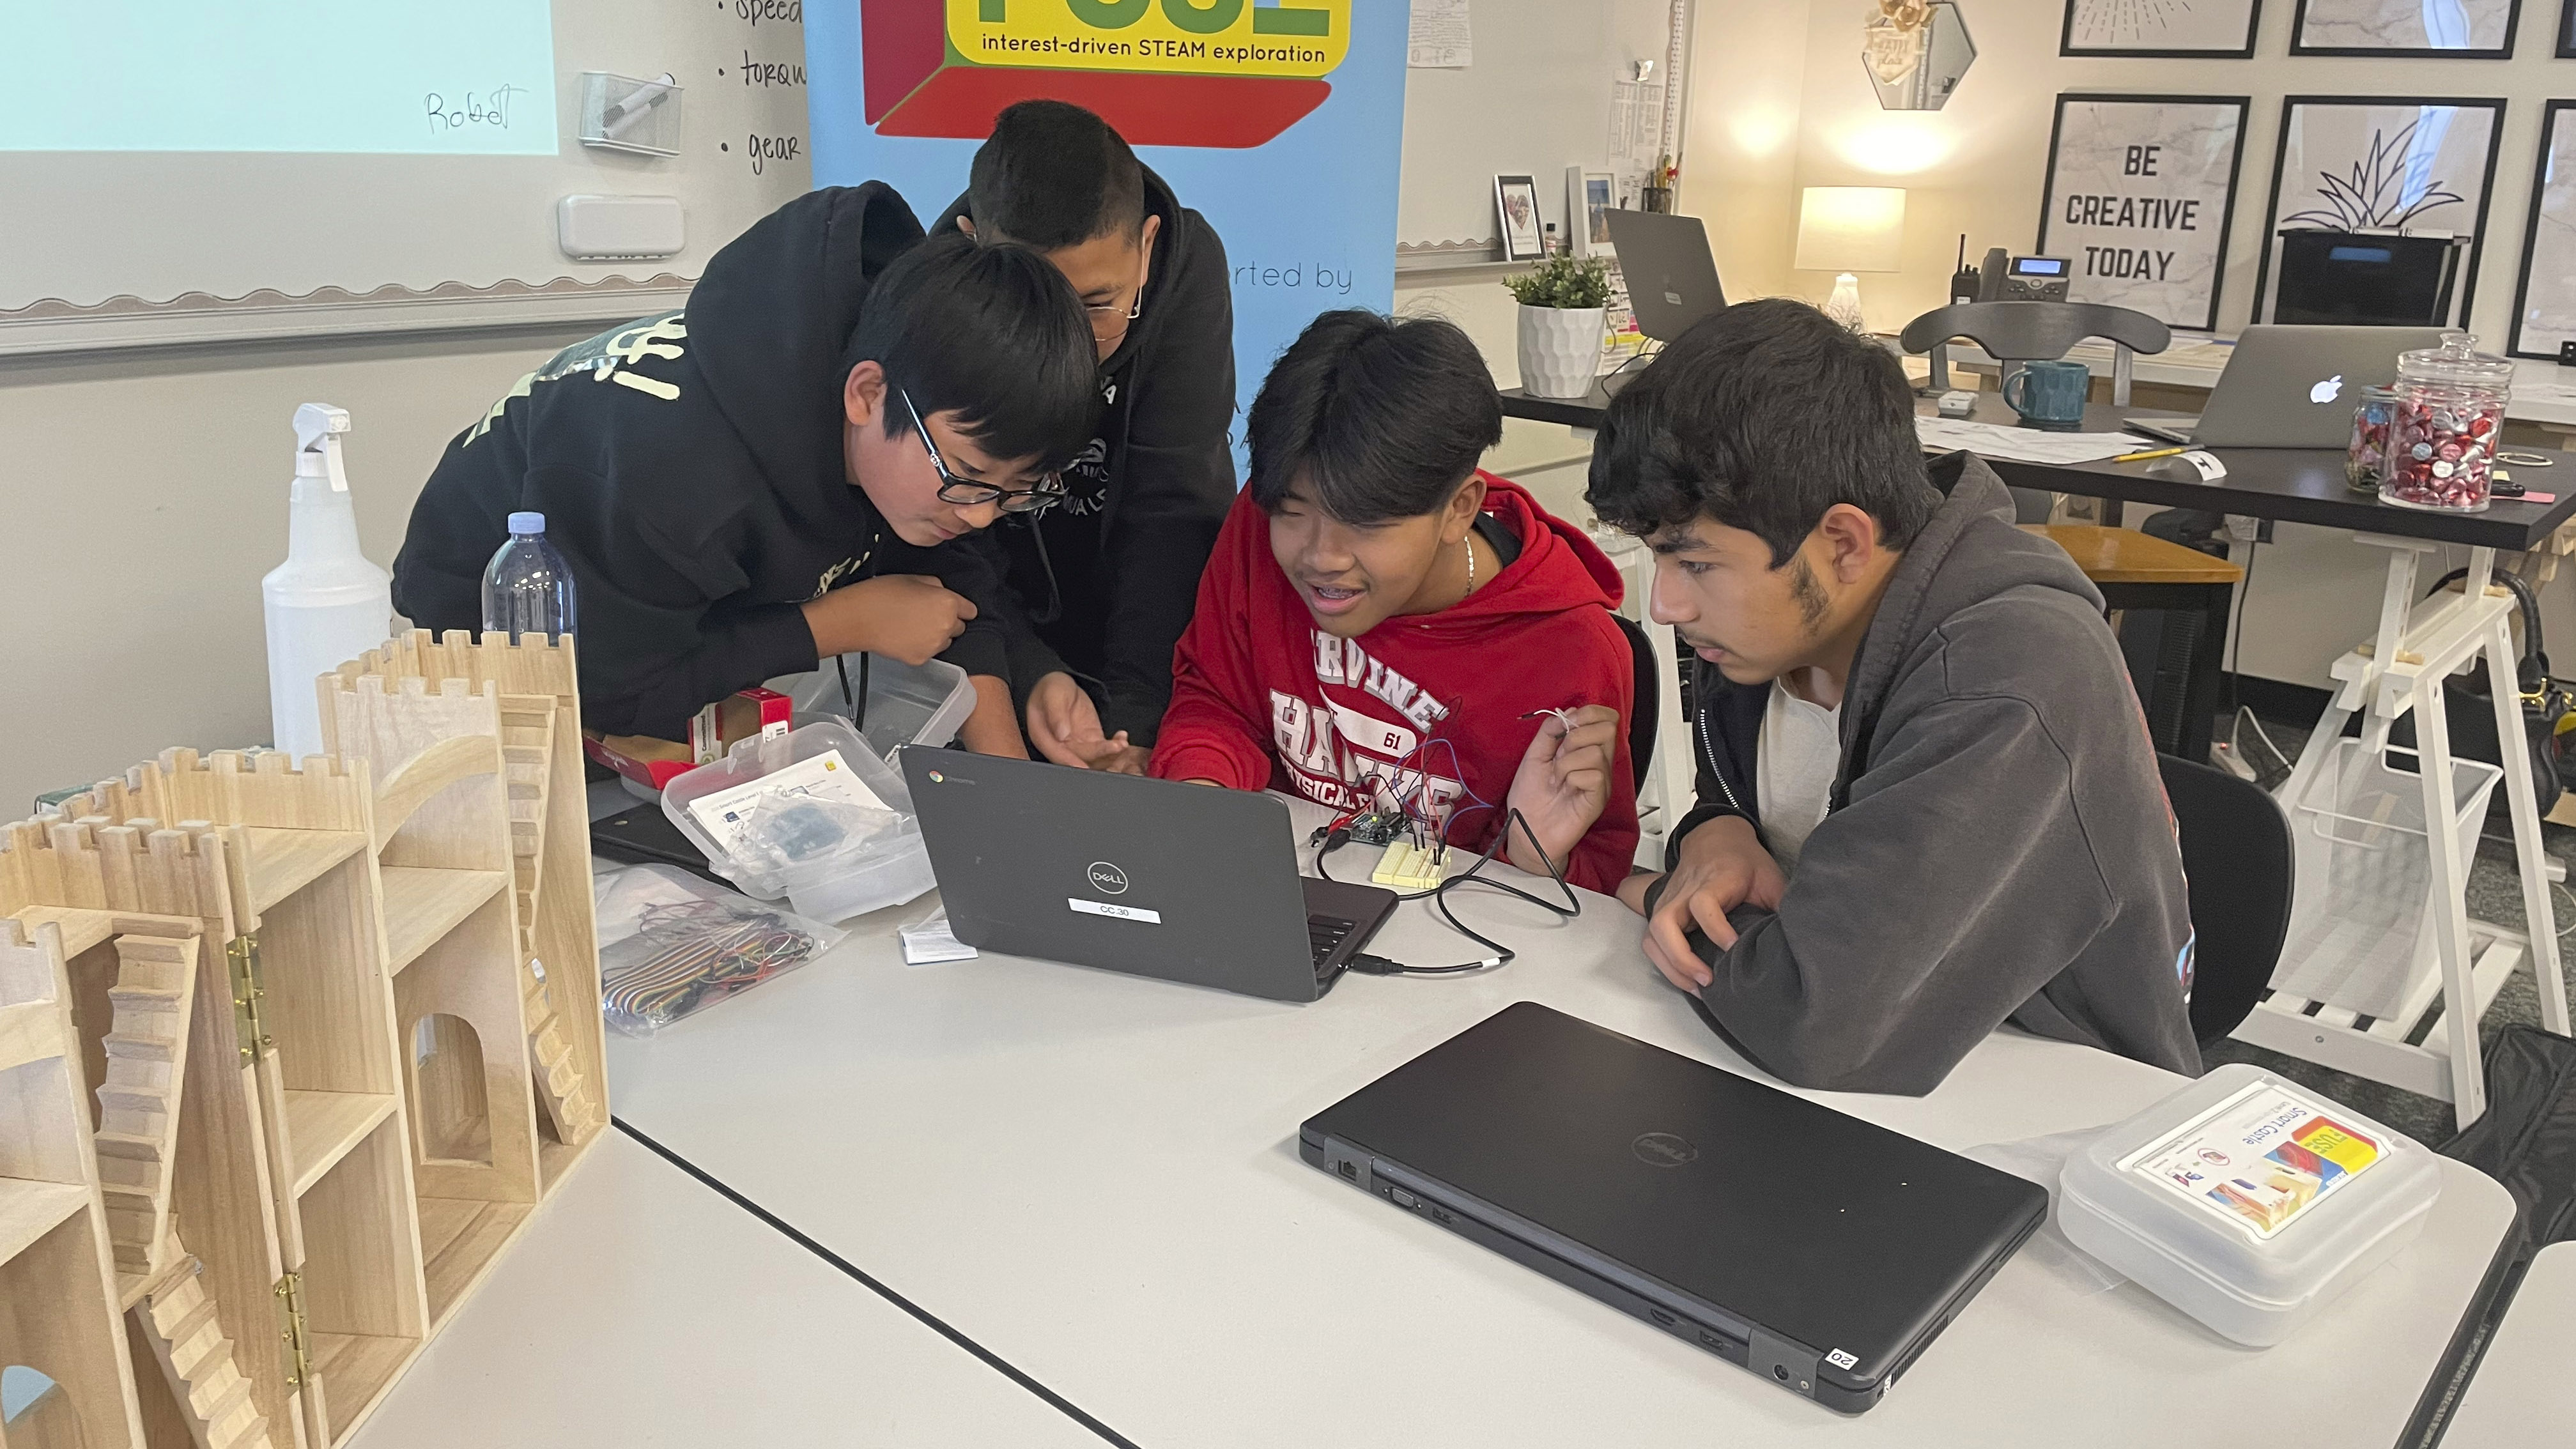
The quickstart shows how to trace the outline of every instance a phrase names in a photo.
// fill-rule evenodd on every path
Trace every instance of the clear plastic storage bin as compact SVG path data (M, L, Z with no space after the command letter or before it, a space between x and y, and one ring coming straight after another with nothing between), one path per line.
M739 741L724 760L699 767L670 782L661 799L666 816L706 855L714 869L756 898L788 898L797 914L828 923L914 899L934 885L932 870L904 780L844 722L826 717L777 736Z
M2428 1148L2298 1085L2251 1065L2230 1063L2108 1130L2069 1161L2060 1179L2059 1221L2069 1241L2228 1339L2266 1348L2288 1338L2319 1310L2413 1243L2440 1193L2439 1167Z
M2298 801L2288 801L2296 869L2292 916L2271 984L2276 990L2380 1019L2402 1016L2409 994L2436 969L2438 917L2428 913L2432 867L2420 775L2391 767L2391 755L2414 763L2414 752L2395 747L2369 754L2360 739L2341 739ZM2479 830L2502 770L2493 764L2453 758L2454 814L2448 823L2464 865L2474 857Z
M964 670L936 659L918 667L880 655L851 654L825 660L817 671L771 680L768 687L789 696L797 718L828 715L852 722L878 756L890 761L905 744L948 745L972 711L976 694ZM858 708L853 696L864 698L865 710Z

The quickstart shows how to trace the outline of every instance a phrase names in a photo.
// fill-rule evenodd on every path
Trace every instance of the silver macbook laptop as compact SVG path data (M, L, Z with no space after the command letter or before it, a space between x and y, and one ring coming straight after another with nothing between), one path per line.
M2358 326L2254 325L2241 335L2200 416L2123 420L2128 430L2177 443L2225 447L2342 448L2349 444L2354 410L2363 387L2392 382L2400 352L2438 346L2446 328Z
M1649 338L1668 343L1703 318L1726 307L1714 259L1702 222L1696 217L1615 209L1606 214L1611 243L1627 286L1640 331Z
M1395 906L1396 895L1379 887L1300 876L1288 808L1267 795L915 746L902 751L902 764L953 933L961 942L982 949L1203 985L1301 1003L1321 997Z

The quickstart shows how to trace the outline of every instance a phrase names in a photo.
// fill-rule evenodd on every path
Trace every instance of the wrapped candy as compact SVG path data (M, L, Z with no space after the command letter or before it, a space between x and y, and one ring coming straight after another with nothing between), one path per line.
M2416 509L2477 512L2489 506L2495 453L2500 445L2513 368L2509 361L2474 352L2474 336L2450 332L2439 347L2401 354L2392 414L2379 453L2382 460L2379 493L2383 502ZM2357 415L2353 455L2346 466L2349 478L2362 450L2362 421Z
M2377 491L2382 481L2395 417L2396 392L2391 387L2365 386L2354 415L2353 433L2348 451L2346 470L2348 485L2359 491Z

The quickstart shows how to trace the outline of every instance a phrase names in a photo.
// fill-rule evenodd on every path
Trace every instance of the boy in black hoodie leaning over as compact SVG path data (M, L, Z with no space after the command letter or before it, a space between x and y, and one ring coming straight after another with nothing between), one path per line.
M1013 650L1014 691L1027 699L1028 740L1056 763L1141 773L1171 694L1174 646L1192 616L1200 576L1237 489L1228 433L1236 404L1229 270L1221 240L1097 115L1065 102L1033 99L1007 108L973 160L969 189L932 228L1033 247L1063 272L1085 306L1099 361L1100 427L1065 471L1066 501L994 532L1012 585L1047 648Z
M394 570L396 606L426 629L477 628L480 578L513 510L541 510L576 579L585 726L603 733L680 739L695 711L744 687L859 649L918 663L937 656L968 670L979 698L962 740L986 752L1023 754L1008 681L1010 633L1027 628L972 533L1060 491L1056 473L1092 436L1094 355L1078 302L1059 273L1027 249L979 246L953 235L925 242L915 214L893 190L873 184L816 191L779 209L712 257L685 310L635 322L559 353L451 443L420 497Z

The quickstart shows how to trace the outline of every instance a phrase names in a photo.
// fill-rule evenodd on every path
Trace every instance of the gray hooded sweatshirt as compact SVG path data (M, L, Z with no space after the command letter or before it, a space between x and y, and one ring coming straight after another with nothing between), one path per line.
M2098 593L2056 544L2016 529L2008 491L1985 463L1963 452L1933 462L1930 475L1947 498L1899 563L1856 656L1841 711L1841 755L1826 817L1807 839L1778 913L1738 912L1738 944L1712 961L1715 980L1697 998L1710 1023L1749 1060L1786 1082L1818 1089L1925 1094L2002 1022L2190 1074L2201 1068L2185 1005L2192 937L2181 860L2146 725ZM1759 828L1754 752L1766 686L1736 686L1703 662L1693 672L1700 803L1674 838L1717 814L1743 814Z

